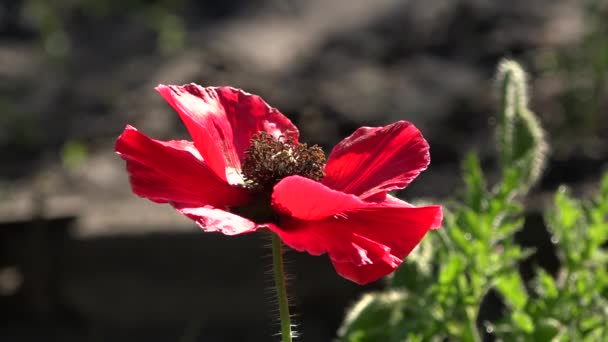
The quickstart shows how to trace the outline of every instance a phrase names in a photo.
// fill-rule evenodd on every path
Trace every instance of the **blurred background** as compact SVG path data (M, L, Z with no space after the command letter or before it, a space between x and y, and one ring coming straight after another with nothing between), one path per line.
M259 95L294 121L306 142L320 144L328 153L333 145L362 125L384 125L403 118L419 127L431 145L432 166L400 195L407 200L422 198L447 199L458 194L460 162L467 151L478 151L486 168L492 169L496 163L493 146L496 105L493 74L502 57L517 59L530 71L531 106L547 131L551 149L548 167L527 208L531 213L543 207L546 196L560 184L568 184L581 195L594 187L608 159L608 0L332 0L178 1L160 0L14 0L0 3L0 341L267 341L278 329L268 269L270 264L268 242L263 233L229 238L203 232L169 207L157 205L131 194L123 161L114 154L113 143L128 122L156 139L188 138L178 117L153 89L158 83L173 84L231 85ZM289 252L290 290L302 341L331 341L347 307L362 291L381 287L381 282L361 288L336 275L327 258Z

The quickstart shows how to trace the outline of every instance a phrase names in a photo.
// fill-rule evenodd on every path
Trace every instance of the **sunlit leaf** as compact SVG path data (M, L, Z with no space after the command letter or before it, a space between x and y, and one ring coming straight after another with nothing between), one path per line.
M439 284L450 284L454 283L458 275L463 271L464 263L463 259L460 255L453 255L447 264L442 266L438 279Z
M532 333L534 330L534 324L532 320L529 315L522 311L514 311L511 316L512 319L516 326L526 333Z
M517 310L523 310L528 300L528 296L519 273L514 272L510 272L510 273L499 276L496 282L496 286L498 290L505 299L510 306Z
M549 299L553 299L558 297L559 292L555 282L552 276L542 269L538 269L538 276L539 286L545 298Z

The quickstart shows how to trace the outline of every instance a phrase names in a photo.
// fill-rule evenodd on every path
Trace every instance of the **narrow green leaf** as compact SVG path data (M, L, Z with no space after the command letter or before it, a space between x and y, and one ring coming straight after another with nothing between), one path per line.
M486 185L483 173L477 155L473 153L468 153L463 164L463 175L466 189L465 198L466 204L472 209L477 212L481 212L485 205L486 189Z

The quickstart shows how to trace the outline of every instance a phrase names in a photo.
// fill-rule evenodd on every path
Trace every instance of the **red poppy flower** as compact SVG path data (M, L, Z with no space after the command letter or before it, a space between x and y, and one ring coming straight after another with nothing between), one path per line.
M116 151L127 163L133 193L159 203L167 203L197 223L206 231L214 231L229 235L248 233L260 228L269 229L279 235L284 243L294 249L316 255L327 253L338 274L359 284L372 282L394 271L428 231L441 225L442 211L440 206L417 207L391 196L388 192L406 187L430 163L429 147L417 128L408 122L402 121L383 127L361 127L335 147L326 162L322 150L316 146L309 147L298 142L298 131L291 121L259 97L231 87L202 87L195 84L182 86L159 85L156 89L177 112L189 131L193 141L158 141L150 138L128 125L116 142Z

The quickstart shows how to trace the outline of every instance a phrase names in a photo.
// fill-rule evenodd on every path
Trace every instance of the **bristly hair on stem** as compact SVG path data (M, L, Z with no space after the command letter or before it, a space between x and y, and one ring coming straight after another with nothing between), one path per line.
M281 328L280 333L282 342L292 342L292 340L295 336L295 334L292 330L291 318L289 310L289 304L286 287L286 280L283 257L283 250L282 243L278 235L272 232L272 244L273 266L274 282L276 289L276 296L279 307L279 311Z

